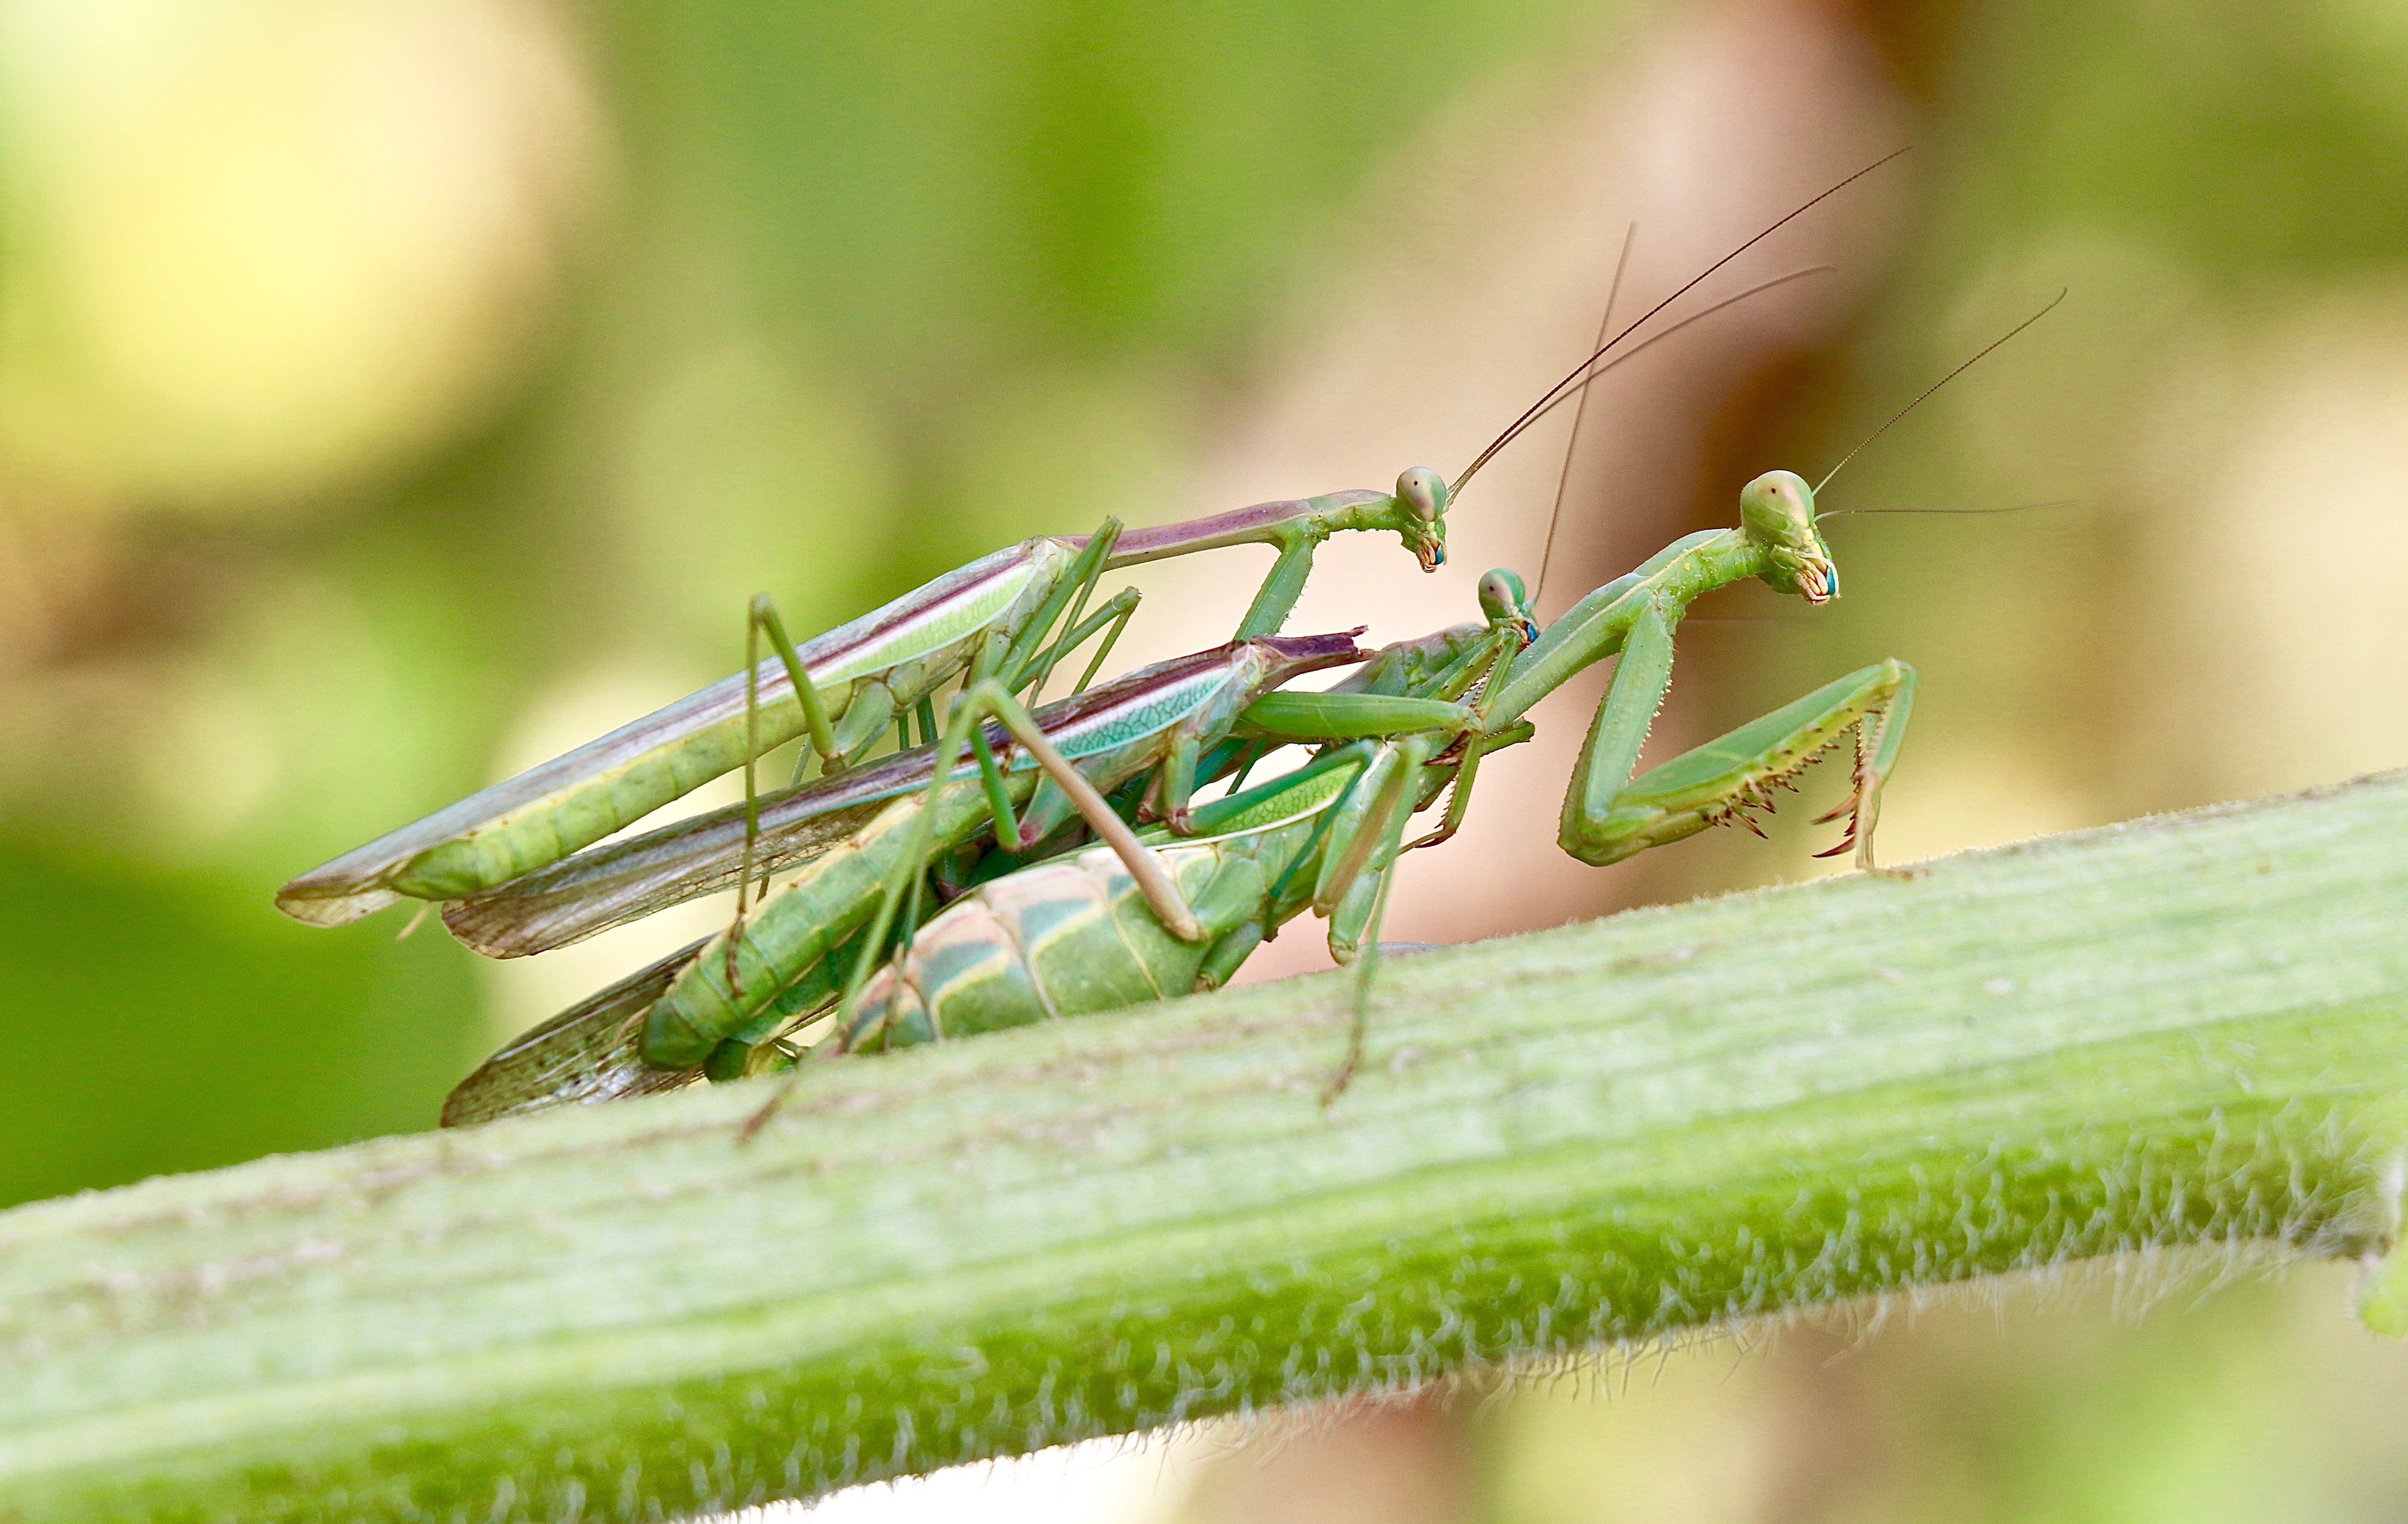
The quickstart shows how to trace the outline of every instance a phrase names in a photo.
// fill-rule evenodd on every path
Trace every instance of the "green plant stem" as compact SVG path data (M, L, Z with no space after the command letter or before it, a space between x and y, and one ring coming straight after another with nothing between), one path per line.
M2408 1026L2408 773L1945 860L1907 876L1855 875L1385 962L1364 1070L1329 1110L1318 1099L1347 1042L1348 986L1323 976L815 1069L751 1147L734 1141L761 1090L744 1085L283 1159L23 1207L0 1216L0 1520L668 1517L1194 1417L1429 1380L1480 1362L1525 1360L1909 1288L2164 1246L2373 1257L2388 1249L2398 1214Z

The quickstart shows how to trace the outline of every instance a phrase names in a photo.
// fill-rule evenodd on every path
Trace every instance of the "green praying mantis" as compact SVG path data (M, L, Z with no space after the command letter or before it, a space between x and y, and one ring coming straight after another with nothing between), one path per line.
M1750 577L1818 605L1838 595L1837 571L1814 521L1813 490L1792 472L1770 471L1742 491L1740 528L1684 536L1632 573L1591 592L1514 656L1454 732L1401 734L1332 752L1279 784L1233 802L1215 839L1151 847L1197 929L1191 934L1155 912L1121 855L1095 849L997 879L948 906L838 1017L833 1050L895 1046L1129 1004L1133 997L1216 986L1283 920L1309 907L1331 919L1332 954L1351 961L1378 909L1382 875L1403 848L1404 820L1453 785L1447 820L1421 845L1436 845L1461 820L1480 757L1527 735L1526 710L1578 672L1612 654L1620 660L1590 727L1563 806L1558 843L1578 860L1601 866L1772 806L1773 795L1831 748L1855 738L1850 795L1822 820L1848 818L1845 839L1824 856L1852 850L1868 868L1882 790L1897 762L1915 687L1913 669L1893 659L1853 672L1766 716L1634 777L1641 744L1670 685L1674 630L1689 604L1703 593ZM1343 695L1283 694L1283 719L1307 729L1315 705ZM1487 581L1518 595L1520 579L1498 570ZM1491 633L1512 628L1492 613Z
M1185 951L1139 979L1068 994L1024 967L1025 1000L968 1023L994 1026L1221 982L1282 922L1309 906L1332 919L1332 950L1344 961L1361 942L1410 817L1454 785L1445 821L1417 847L1444 841L1462 819L1482 756L1528 735L1528 706L1596 660L1622 658L1571 781L1561 841L1576 857L1600 864L1750 813L1852 728L1859 738L1848 839L1868 865L1873 821L1912 696L1911 670L1881 662L1633 780L1638 747L1670 681L1672 630L1690 599L1750 575L1819 604L1838 590L1803 480L1776 471L1748 486L1739 530L1688 536L1537 633L1510 571L1483 578L1488 622L1391 649L1326 695L1273 691L1297 672L1364 657L1346 636L1272 638L1295 603L1319 541L1346 528L1395 530L1426 570L1443 561L1445 508L1498 449L1613 363L1604 356L1656 313L1838 185L1736 249L1613 337L1516 420L1451 486L1431 471L1407 471L1393 494L1340 493L1123 535L1110 520L1094 536L1026 541L797 648L765 599L750 611L748 642L767 635L778 653L706 691L294 880L279 903L300 919L337 923L404 895L448 902L446 923L472 945L507 954L554 946L691 894L799 866L790 886L724 933L644 969L504 1049L454 1094L447 1122L742 1073L781 1031L833 1010L832 1052L898 1045L963 1028L940 1014L964 985L938 965L982 939L962 930L1003 899L1039 905L1073 872L1111 882L1106 898ZM1136 598L1085 606L1110 567L1252 540L1281 548L1231 645L1089 691ZM580 848L736 764L747 769L746 805L593 852ZM1290 776L1191 812L1195 788L1293 743L1324 754ZM798 735L824 776L764 801L750 786L752 759ZM1099 630L1108 632L1071 700L1032 716L1018 699ZM905 744L917 713L922 747L862 766L891 719ZM939 741L932 699L954 677L963 680ZM931 876L955 903L920 925ZM1646 342L1799 274L1795 272L1718 302ZM1141 841L1124 818L1165 822Z
M905 940L892 961L884 917L827 931L769 1008L778 1019L741 1030L748 1050L786 1026L835 1013L825 1053L890 1047L1099 1009L1221 983L1283 922L1309 907L1330 919L1332 954L1348 961L1363 943L1410 817L1453 785L1445 821L1419 846L1441 842L1463 818L1481 757L1530 734L1526 711L1580 671L1610 655L1620 658L1567 791L1559 842L1581 861L1606 864L1762 809L1810 763L1854 734L1851 794L1825 819L1849 818L1842 850L1869 867L1882 790L1896 763L1914 691L1913 670L1894 659L1854 672L1747 725L1634 777L1641 743L1670 684L1673 632L1689 604L1709 591L1752 577L1816 605L1838 596L1838 572L1815 522L1813 490L1792 472L1771 471L1742 491L1739 528L1693 534L1581 600L1534 638L1519 577L1501 569L1482 579L1486 622L1385 648L1348 685L1326 694L1276 692L1247 706L1262 742L1340 741L1359 700L1414 700L1405 726L1348 739L1301 769L1197 812L1204 836L1091 848L1000 876L954 901ZM712 948L699 943L614 987L499 1053L456 1091L445 1119L464 1122L564 1100L640 1092L672 1084L629 1033L658 1019L688 979L724 992ZM887 876L883 904L892 908L910 870ZM924 812L890 832L925 828Z
M755 598L747 615L748 662L741 672L294 877L277 894L279 909L310 925L344 925L404 898L452 903L524 877L629 826L714 777L745 769L749 847L757 844L752 762L797 736L807 741L796 777L815 753L827 774L858 762L894 725L905 738L916 715L923 743L936 739L935 696L956 677L966 690L991 681L1010 693L1035 692L1063 659L1099 632L1104 635L1079 687L1093 679L1137 605L1129 589L1085 611L1101 577L1113 569L1242 544L1269 544L1278 554L1235 632L1239 641L1278 633L1301 595L1319 545L1344 532L1394 532L1426 573L1444 563L1446 511L1481 467L1556 406L1608 371L1715 311L1816 269L1791 272L1723 299L1608 360L1641 325L1789 221L1885 163L1885 158L1822 192L1709 265L1592 354L1500 434L1452 484L1426 466L1406 469L1390 493L1360 490L1277 502L1125 534L1111 518L1092 536L1040 536L992 553L798 647L767 597ZM765 636L775 655L757 656Z
M1394 531L1426 571L1443 563L1447 488L1436 472L1415 467L1401 474L1395 493L1352 491L1260 506L1124 535L1111 520L1094 536L1038 537L993 553L797 648L767 599L757 599L748 617L748 638L767 634L778 654L564 755L494 785L292 879L277 895L280 909L312 925L342 925L403 898L452 902L538 871L785 742L803 735L827 768L838 770L861 758L899 717L920 710L924 734L934 730L926 708L947 680L963 674L1015 691L1041 683L1056 662L1100 630L1108 633L1093 662L1098 666L1136 604L1131 592L1082 618L1098 578L1111 569L1240 543L1272 544L1280 555L1239 627L1239 639L1277 632L1299 596L1318 545L1342 531Z

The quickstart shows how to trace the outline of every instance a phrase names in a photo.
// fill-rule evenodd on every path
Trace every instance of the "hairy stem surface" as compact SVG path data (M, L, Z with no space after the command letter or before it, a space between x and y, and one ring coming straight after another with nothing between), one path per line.
M810 1069L777 1120L746 1148L735 1137L761 1093L749 1084L257 1162L0 1213L0 1519L632 1518L683 1515L1195 1417L1429 1380L1477 1363L1530 1360L1874 1293L2136 1249L2207 1245L2368 1257L2388 1250L2398 1217L2408 1036L2408 773L1944 860L1913 872L1756 892L1383 963L1365 1068L1331 1109L1318 1100L1347 1043L1349 986L1324 976ZM2369 1317L2408 1323L2397 1275L2370 1282Z

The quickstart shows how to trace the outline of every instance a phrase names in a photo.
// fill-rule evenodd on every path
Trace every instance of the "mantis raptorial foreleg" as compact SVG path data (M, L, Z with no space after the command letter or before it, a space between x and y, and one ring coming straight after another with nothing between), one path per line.
M1633 633L1582 752L1562 815L1558 840L1566 852L1586 863L1602 866L1727 821L1756 827L1752 816L1771 806L1774 789L1794 789L1796 776L1853 731L1856 740L1851 795L1816 823L1850 817L1844 840L1817 856L1832 856L1855 847L1858 868L1873 868L1872 840L1881 792L1899 754L1913 697L1915 675L1905 663L1891 659L1858 671L1632 778L1638 748L1670 682L1671 642L1651 621Z

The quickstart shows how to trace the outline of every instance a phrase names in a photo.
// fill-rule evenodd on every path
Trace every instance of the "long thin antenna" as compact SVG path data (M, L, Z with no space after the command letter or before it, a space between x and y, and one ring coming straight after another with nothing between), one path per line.
M1759 282L1718 301L1670 325L1614 357L1599 362L1593 360L1593 369L1577 386L1557 395L1532 419L1532 426L1574 396L1584 394L1588 387L1612 369L1640 356L1652 347L1670 338L1689 326L1762 292L1809 276L1836 272L1836 265L1817 264L1799 268Z
M2065 299L2068 290L2062 290L2051 302L1952 370L1919 394L1847 453L1811 491L1817 496L1844 466L1867 447L1947 383L2046 315Z
M1535 618L1547 579L1556 531L1591 393L1586 380L1579 388L1581 399L1563 459L1537 578L1527 605ZM1627 225L1595 342L1601 347L1611 327L1612 313L1635 240L1637 224L1635 220Z
M1850 515L1916 514L1942 516L1976 516L2017 513L2077 506L2079 499L2068 498L2014 505L1982 507L1927 507L1906 506L1836 509L1816 514L1816 520Z
M1597 360L1656 314L1732 261L1790 221L1849 185L1911 150L1911 146L1893 151L1825 190L1738 246L1645 312L1571 370L1491 443L1459 476L1450 489L1450 496L1458 495L1466 483L1566 388L1582 377Z

